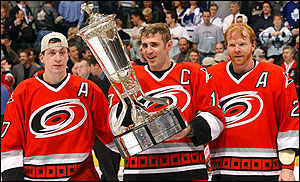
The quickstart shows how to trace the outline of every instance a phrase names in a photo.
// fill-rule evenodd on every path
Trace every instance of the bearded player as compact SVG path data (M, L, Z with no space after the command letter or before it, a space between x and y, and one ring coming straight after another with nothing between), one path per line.
M219 103L225 117L225 128L218 138L210 143L211 155L211 164L213 171L213 180L220 181L226 181L230 180L241 181L261 181L265 180L272 181L290 181L295 180L293 171L295 157L299 150L299 106L296 92L293 80L289 76L284 69L276 65L264 62L253 61L252 54L256 48L255 33L247 24L233 24L225 32L225 41L230 60L213 66L208 69L217 85Z

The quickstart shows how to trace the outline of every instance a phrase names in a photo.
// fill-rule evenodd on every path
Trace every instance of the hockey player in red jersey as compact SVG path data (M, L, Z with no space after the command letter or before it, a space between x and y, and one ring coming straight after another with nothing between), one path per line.
M113 134L108 130L106 125L108 116L108 102L100 88L92 82L86 79L76 77L66 72L66 66L68 58L67 50L68 46L65 36L61 33L53 32L43 37L42 41L40 58L45 67L45 72L32 78L25 80L17 86L8 102L4 119L1 136L1 173L3 180L10 180L17 181L26 180L49 181L59 180L90 181L100 180L99 176L94 166L92 158L92 150L94 142L94 131L105 145L113 141Z
M185 62L179 63L173 63L169 58L168 54L172 46L170 31L166 24L160 23L148 25L141 32L142 48L143 54L148 64L144 66L133 66L142 89L145 94L153 97L168 98L170 102L178 106L189 125L184 131L184 136L189 133L190 138L185 137L175 140L164 141L147 150L130 157L125 158L124 181L141 181L156 180L160 181L207 180L208 178L203 149L203 144L216 138L222 130L224 125L224 119L221 110L216 106L215 87L211 81L210 77L205 68L198 64ZM120 113L118 112L123 107L115 91L111 88L109 92L109 97L113 103L110 109L110 126L114 126ZM154 103L145 102L140 95L137 95L137 100L144 105L148 112L156 112L167 106ZM131 117L125 117L122 125L126 127L132 123Z
M212 180L220 181L227 181L231 180L242 181L261 181L265 180L280 181L291 181L295 180L293 171L294 167L294 160L299 150L299 106L294 84L286 71L279 66L264 62L257 62L252 59L252 54L256 47L255 34L253 30L246 24L233 24L225 31L225 42L230 60L208 68L208 72L212 74L212 79L216 81L218 94L217 95L220 100L219 104L225 116L225 128L218 138L210 143L211 164L213 171L213 175Z

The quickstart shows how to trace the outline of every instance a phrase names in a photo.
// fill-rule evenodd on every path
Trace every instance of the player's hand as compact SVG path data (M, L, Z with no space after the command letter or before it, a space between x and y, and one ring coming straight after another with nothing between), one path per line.
M130 77L125 83L125 87L127 88L122 88L123 90L123 94L125 91L125 89L128 91L136 87L137 87L137 85L136 81L132 78ZM131 95L131 98L134 99L134 97L137 97L137 93L135 93Z
M178 133L174 135L166 140L164 141L178 140L184 137L185 137L190 133L191 127L188 125L187 127Z
M278 180L281 181L296 181L295 176L293 171L289 169L282 169Z

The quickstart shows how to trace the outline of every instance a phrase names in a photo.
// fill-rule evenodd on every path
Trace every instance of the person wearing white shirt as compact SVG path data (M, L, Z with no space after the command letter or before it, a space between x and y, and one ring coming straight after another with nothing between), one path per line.
M176 12L168 11L167 11L165 20L169 27L171 34L171 39L173 43L173 45L170 51L169 50L169 55L171 58L177 54L181 53L180 52L179 45L178 47L178 42L180 38L184 37L188 40L190 40L189 35L186 29L183 27L178 23L176 23L177 21L177 16Z
M283 47L289 44L292 40L292 34L290 30L286 27L283 26L283 21L281 16L279 15L275 15L273 21L274 26L266 28L266 29L259 34L259 38L262 44L263 47L264 45L267 49L267 58L274 58L274 64L280 65L282 55L283 51Z
M223 33L225 33L225 32L230 25L236 22L235 21L235 20L237 16L242 15L239 13L240 7L237 1L231 1L229 7L231 14L225 17L223 21ZM248 19L245 15L246 19L245 20L247 24Z
M146 27L146 23L142 20L142 16L140 12L136 11L136 12L131 13L131 22L132 22L134 26L131 32L131 36L130 43L128 47L130 50L130 58L133 60L140 59L140 50L141 46L140 31L145 25Z
M202 7L200 6L198 6L197 1L189 1L190 3L190 7L187 9L182 17L181 22L181 24L185 27L189 34L190 38L191 40L192 38L192 36L195 29L199 24L201 24L202 11Z
M218 5L215 3L211 3L210 6L209 11L210 9L211 15L210 23L211 23L218 26L222 29L223 27L223 23L221 18L216 16L216 15L218 11ZM201 20L201 23L203 23L203 17Z

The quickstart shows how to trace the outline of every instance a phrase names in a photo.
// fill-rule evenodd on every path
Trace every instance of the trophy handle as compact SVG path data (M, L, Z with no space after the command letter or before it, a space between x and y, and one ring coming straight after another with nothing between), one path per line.
M164 98L159 98L151 97L145 94L142 90L143 89L139 89L140 92L142 97L146 100L160 104L165 105L169 105L170 103L168 99ZM138 87L141 88L140 84L135 73L134 69L132 69L132 73L134 77L134 78L136 81ZM137 99L136 101L138 102Z

